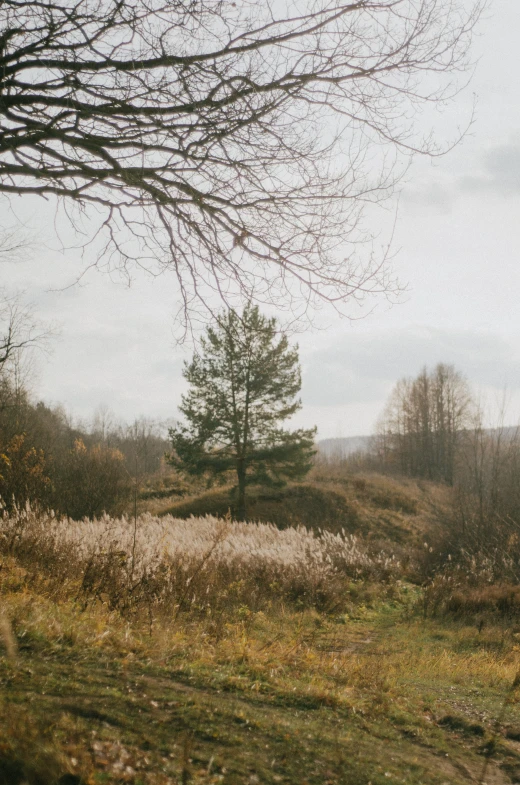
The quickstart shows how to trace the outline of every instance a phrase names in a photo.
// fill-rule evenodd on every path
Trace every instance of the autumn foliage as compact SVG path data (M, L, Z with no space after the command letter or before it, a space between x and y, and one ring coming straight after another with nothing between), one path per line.
M47 474L46 460L43 450L29 445L25 434L18 434L10 439L2 450L0 447L0 495L6 505L11 508L14 500L25 501L31 499L40 499L48 497L52 482Z

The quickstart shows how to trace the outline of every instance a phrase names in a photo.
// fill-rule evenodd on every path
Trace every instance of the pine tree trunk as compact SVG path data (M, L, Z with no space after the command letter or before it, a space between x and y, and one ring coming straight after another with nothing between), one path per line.
M246 475L245 458L239 458L237 462L238 490L237 519L241 521L245 520L246 512L245 500L246 484Z

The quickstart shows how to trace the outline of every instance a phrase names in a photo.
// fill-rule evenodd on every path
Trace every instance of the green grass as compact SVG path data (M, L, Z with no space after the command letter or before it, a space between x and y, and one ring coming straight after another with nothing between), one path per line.
M414 612L419 590L403 586L395 600L354 606L350 614L331 617L308 610L301 613L279 606L266 613L252 613L245 607L218 619L179 618L173 627L168 619L124 620L101 605L82 607L71 599L56 601L42 585L25 585L12 561L4 559L0 571L2 602L16 638L18 653L8 658L0 645L0 784L50 785L67 772L88 784L122 782L146 785L173 783L258 783L378 785L396 783L432 785L477 782L488 750L493 750L486 781L494 784L520 781L520 713L515 693L507 693L520 665L515 636L507 625L488 626L479 632L475 626L422 618ZM511 697L504 715L504 697Z

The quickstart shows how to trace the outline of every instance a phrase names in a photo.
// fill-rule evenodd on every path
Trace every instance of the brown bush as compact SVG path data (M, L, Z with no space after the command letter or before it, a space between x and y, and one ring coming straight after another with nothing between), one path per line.
M100 445L87 448L82 439L78 438L62 465L56 470L55 489L53 505L59 511L74 518L91 517L99 516L104 512L117 515L122 512L132 493L132 481L124 465L123 456L119 450Z
M455 570L437 576L425 588L423 599L425 615L449 614L458 617L477 617L481 619L486 616L513 618L520 616L520 587L514 584L506 583L500 583L477 586L469 586L468 577L459 571Z
M0 497L5 505L10 508L15 504L23 505L28 501L39 501L48 499L51 488L51 482L47 474L46 460L43 451L27 444L26 434L18 434L10 439L4 447L0 447Z

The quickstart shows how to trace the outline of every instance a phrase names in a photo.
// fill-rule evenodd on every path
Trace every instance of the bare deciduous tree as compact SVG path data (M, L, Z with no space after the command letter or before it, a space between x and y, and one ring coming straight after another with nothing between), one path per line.
M32 348L44 348L48 340L54 333L53 327L45 324L34 315L32 308L24 303L20 294L9 294L4 291L0 290L0 380L4 379L19 372L20 356Z
M388 195L400 173L399 152L440 153L426 133L422 138L413 121L417 106L446 99L456 88L452 79L467 66L468 46L483 0L468 5L460 0L303 0L223 2L216 0L2 0L0 7L0 194L38 194L78 205L73 221L85 210L104 238L99 259L125 268L133 258L153 272L172 267L179 281L185 315L213 291L226 301L236 292L274 301L289 294L301 303L323 299L338 303L392 286L383 260L353 255L364 235L360 222L364 205Z
M440 363L430 372L426 368L414 379L405 378L399 381L393 391L379 423L375 446L383 462L409 475L444 481L452 485L454 481L457 450L464 429L471 424L472 398L467 381L453 366Z

